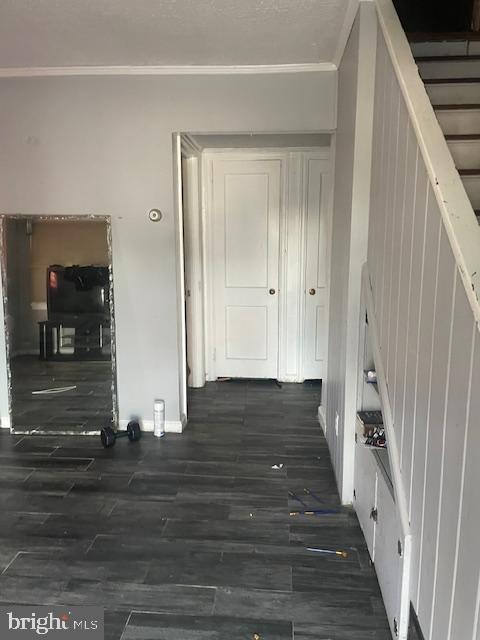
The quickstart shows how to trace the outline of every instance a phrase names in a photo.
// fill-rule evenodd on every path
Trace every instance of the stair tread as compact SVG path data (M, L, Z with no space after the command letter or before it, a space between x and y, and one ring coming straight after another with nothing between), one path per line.
M441 78L423 79L424 84L473 84L475 83L480 84L480 77L470 77L458 78Z
M480 110L480 103L465 103L467 104L459 103L452 104L443 104L433 105L434 110Z
M459 41L473 41L480 40L480 32L466 31L468 32L411 32L407 33L408 40L411 42L426 42Z
M450 140L455 141L453 140L461 141L480 140L480 134L475 133L473 134L446 134L445 137L448 140Z
M480 168L475 168L477 169L459 169L458 171L461 176L480 176Z
M480 55L475 54L473 55L455 55L423 56L419 56L415 58L416 62L449 62L451 61L456 62L469 61L473 60L480 61Z

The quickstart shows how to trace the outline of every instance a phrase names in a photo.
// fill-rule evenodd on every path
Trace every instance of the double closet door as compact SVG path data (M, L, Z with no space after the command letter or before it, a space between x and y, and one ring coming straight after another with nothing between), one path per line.
M301 173L289 171L291 153L268 157L243 152L235 155L212 154L211 165L212 184L210 225L213 320L213 344L215 377L233 377L289 379L320 378L324 375L327 324L326 307L328 213L327 180L328 161L307 153L302 154ZM282 349L296 354L297 370L287 375L282 370L282 362L289 361ZM303 192L297 206L292 206L287 191L294 188ZM281 340L289 322L290 339ZM298 259L288 260L289 252L298 252ZM291 332L292 317L297 329ZM292 175L299 183L292 186Z

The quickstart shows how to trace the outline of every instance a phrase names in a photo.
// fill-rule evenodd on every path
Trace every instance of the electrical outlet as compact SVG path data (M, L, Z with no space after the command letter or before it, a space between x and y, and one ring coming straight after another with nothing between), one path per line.
M336 437L338 437L339 421L339 416L338 412L336 412L335 417L335 433Z

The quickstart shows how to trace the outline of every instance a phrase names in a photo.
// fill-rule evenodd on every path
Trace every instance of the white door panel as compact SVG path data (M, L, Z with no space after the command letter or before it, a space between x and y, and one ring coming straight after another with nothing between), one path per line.
M219 159L213 161L213 198L214 288L216 359L216 376L276 378L278 371L278 297L280 196L281 160Z
M305 287L305 329L303 371L304 379L317 379L322 378L326 375L325 367L327 352L327 250L328 234L327 230L328 218L327 214L328 204L328 161L324 159L312 158L306 158L304 174L307 181L305 222L306 240Z

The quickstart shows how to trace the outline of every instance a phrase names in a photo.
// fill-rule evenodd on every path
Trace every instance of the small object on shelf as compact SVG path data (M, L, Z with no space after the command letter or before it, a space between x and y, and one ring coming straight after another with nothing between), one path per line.
M364 373L366 382L372 384L377 383L377 375L375 370L365 370Z
M376 447L381 448L386 448L386 444L385 431L383 425L378 425L373 431L373 433L366 438L365 443L368 446Z
M357 412L357 416L363 425L383 425L383 416L381 410L365 410Z

